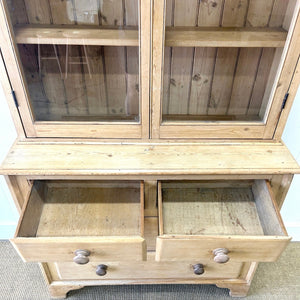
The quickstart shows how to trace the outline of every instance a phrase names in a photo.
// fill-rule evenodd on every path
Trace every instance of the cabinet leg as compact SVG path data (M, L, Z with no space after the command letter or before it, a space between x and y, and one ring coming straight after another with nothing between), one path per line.
M246 297L250 288L250 284L248 283L244 283L246 284L218 284L217 287L222 288L226 288L230 290L229 293L230 296L233 297Z
M49 286L49 290L51 298L62 299L67 297L67 293L72 290L75 290L83 288L85 286L75 285L57 285L52 284L50 285Z

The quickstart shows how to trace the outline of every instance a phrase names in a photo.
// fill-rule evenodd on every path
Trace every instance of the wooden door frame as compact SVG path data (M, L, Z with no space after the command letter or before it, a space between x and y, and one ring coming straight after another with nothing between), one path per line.
M103 122L87 122L35 121L30 104L27 84L24 79L24 73L17 50L13 29L5 0L0 0L0 45L12 89L16 96L18 104L18 109L26 135L26 137L55 137L60 138L64 137L81 138L105 138L148 139L150 130L149 121L149 104L150 84L149 80L150 68L150 53L151 31L151 4L152 0L146 1L139 0L140 10L140 28L139 32L140 62L139 66L140 74L140 123L120 122L113 123ZM13 117L16 118L16 113Z
M287 39L280 62L271 93L272 103L269 108L264 121L251 123L243 122L228 123L224 122L195 122L191 123L185 122L170 122L162 124L162 101L163 79L164 56L165 40L165 0L153 0L153 36L152 49L153 53L152 66L152 89L151 93L152 117L151 122L152 124L151 137L157 139L241 139L272 139L281 113L283 99L289 88L299 56L300 40L300 30L299 3L296 4L295 9ZM287 115L286 112L279 124L285 123Z

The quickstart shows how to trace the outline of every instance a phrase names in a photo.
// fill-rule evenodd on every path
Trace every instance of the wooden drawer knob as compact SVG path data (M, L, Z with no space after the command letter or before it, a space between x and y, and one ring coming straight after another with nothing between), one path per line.
M227 254L229 253L228 249L224 248L218 248L214 250L213 251L214 257L214 261L217 263L225 263L229 261L229 256Z
M198 275L202 275L204 272L204 268L203 264L199 264L201 263L193 265L194 274Z
M100 276L102 276L106 275L108 267L107 265L101 264L97 266L96 270L96 274Z
M73 259L74 262L78 264L87 264L89 262L89 258L87 257L90 255L90 251L86 250L82 250L80 249L75 251L75 257Z

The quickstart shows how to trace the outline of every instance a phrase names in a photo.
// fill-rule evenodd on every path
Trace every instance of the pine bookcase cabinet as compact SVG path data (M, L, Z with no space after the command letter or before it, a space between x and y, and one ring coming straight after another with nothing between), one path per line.
M0 69L1 81L19 137L2 163L0 171L5 177L20 214L20 220L12 243L24 261L39 262L53 298L65 298L68 291L92 285L133 284L214 284L221 288L229 288L231 296L246 296L258 263L275 261L290 241L280 215L280 209L295 173L300 173L300 168L280 139L300 81L299 63L300 33L299 0L88 0L0 0L0 42L1 50Z

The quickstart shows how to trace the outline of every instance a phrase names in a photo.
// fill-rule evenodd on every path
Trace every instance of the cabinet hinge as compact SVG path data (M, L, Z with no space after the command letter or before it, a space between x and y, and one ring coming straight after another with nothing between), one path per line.
M11 93L15 104L18 109L19 105L17 100L16 95L13 89L11 92Z
M289 93L286 93L284 97L281 109L282 111L285 107L286 103L289 96Z

